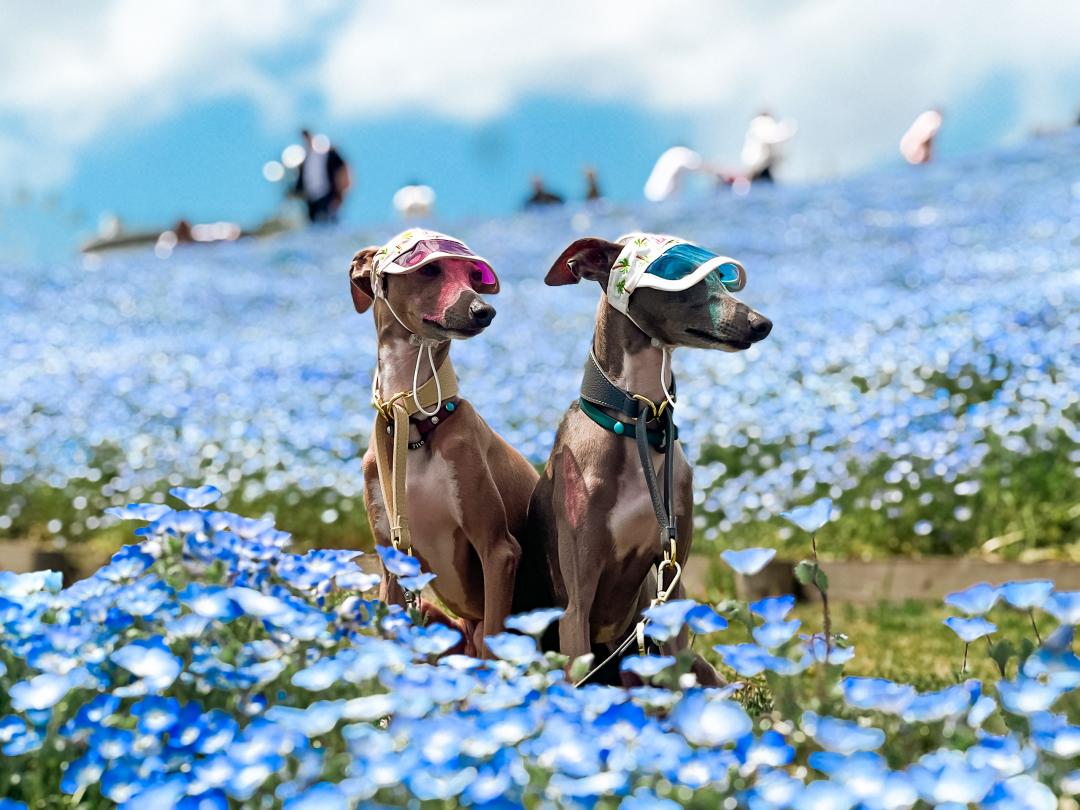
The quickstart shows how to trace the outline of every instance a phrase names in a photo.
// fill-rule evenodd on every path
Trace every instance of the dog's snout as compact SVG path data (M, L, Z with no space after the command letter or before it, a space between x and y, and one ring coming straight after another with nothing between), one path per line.
M770 334L773 324L768 318L753 310L748 313L748 322L751 334L755 341L759 341L764 339Z
M469 307L469 314L474 323L478 326L483 327L488 326L496 315L496 311L494 307L484 301L476 300L471 303Z

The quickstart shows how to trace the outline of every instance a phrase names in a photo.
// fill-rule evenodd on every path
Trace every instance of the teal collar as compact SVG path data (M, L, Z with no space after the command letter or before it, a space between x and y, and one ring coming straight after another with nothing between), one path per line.
M583 397L578 400L580 408L590 419L603 428L617 435L624 436L636 440L637 428L635 422L623 422L609 415ZM654 429L647 429L646 433L649 444L659 452L665 452L669 444L666 427L661 427ZM678 428L672 423L671 443L678 440Z

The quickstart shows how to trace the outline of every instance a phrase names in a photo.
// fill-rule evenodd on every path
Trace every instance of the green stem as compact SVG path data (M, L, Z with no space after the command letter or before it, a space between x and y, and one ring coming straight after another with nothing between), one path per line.
M964 647L963 659L962 664L961 675L966 674L967 668L968 649L969 645L966 641Z
M1034 615L1033 610L1029 609L1029 616L1037 641L1038 645L1041 646L1042 642L1041 636Z

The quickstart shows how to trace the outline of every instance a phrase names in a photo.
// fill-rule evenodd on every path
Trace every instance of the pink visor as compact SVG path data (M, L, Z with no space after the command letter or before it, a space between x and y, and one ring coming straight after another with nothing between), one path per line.
M420 229L415 229L399 235L380 251L375 260L375 274L400 274L412 272L431 262L446 258L469 260L481 274L478 292L489 294L499 292L499 281L490 263L476 254L461 241L437 232Z

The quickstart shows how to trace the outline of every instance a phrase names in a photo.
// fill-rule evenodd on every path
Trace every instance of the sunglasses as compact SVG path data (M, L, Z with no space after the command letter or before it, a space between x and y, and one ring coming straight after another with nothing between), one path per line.
M459 257L472 260L476 269L481 272L481 283L485 285L495 285L497 281L492 269L485 261L478 261L476 255L465 245L455 240L438 238L421 240L398 256L393 259L392 263L407 270L414 269L427 262L442 258L448 258Z
M719 256L693 244L681 243L672 246L649 264L637 286L649 286L672 290L686 289L712 273L716 273L725 288L733 292L741 290L745 285L746 278L744 269L733 260Z

